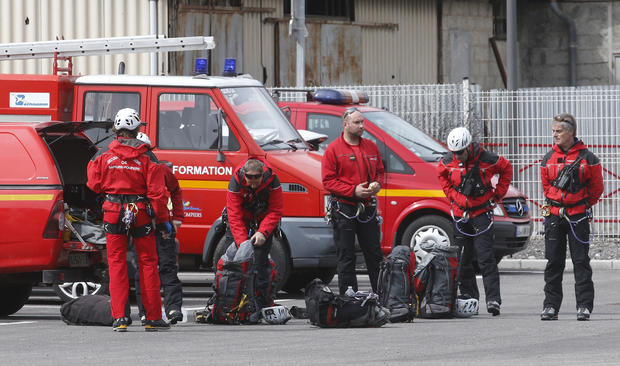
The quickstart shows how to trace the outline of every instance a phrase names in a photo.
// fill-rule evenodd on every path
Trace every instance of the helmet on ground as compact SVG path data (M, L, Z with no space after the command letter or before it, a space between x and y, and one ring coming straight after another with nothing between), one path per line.
M269 307L264 308L261 310L263 318L267 323L272 324L285 324L292 317L288 309L284 306L280 305Z
M470 145L472 141L472 136L468 129L464 127L459 127L452 130L449 134L447 140L447 145L449 150L454 152L455 151L459 151L464 149Z
M456 300L457 312L456 316L460 318L466 318L470 317L474 315L478 312L479 303L477 299L473 298L463 299L459 298Z
M138 113L134 109L130 108L125 108L118 111L115 117L114 128L117 130L123 129L132 130L139 128L141 122Z
M136 139L137 139L151 146L151 142L149 138L146 134L142 132L138 132Z

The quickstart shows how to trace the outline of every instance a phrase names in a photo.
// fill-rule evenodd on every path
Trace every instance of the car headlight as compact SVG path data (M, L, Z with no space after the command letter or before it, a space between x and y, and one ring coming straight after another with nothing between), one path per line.
M496 205L495 205L492 212L493 212L493 215L498 216L504 216L504 213L500 205L498 204Z

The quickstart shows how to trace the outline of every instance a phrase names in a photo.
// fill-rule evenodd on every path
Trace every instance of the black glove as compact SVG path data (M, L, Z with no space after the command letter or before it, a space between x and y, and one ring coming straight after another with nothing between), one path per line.
M169 221L164 223L160 223L156 225L156 229L162 233L163 234L167 234L172 232L172 226Z

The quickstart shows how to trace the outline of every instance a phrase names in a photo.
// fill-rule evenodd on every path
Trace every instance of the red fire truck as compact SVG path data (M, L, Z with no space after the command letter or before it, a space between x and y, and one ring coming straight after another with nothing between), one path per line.
M410 245L418 254L420 244L427 241L446 244L452 242L453 226L449 203L439 183L435 169L439 160L447 151L443 145L422 131L388 111L367 105L368 97L365 93L328 89L320 89L309 94L313 101L295 102L282 101L278 104L290 114L290 119L296 128L329 136L320 144L324 148L342 133L342 115L346 109L355 107L363 114L365 130L363 137L371 139L380 149L386 170L385 182L380 182L383 188L378 195L383 218L382 231L382 247L384 254L390 253L394 245ZM494 249L498 263L503 256L523 250L529 242L532 224L525 198L515 187L511 186L506 196L493 210L496 238Z
M323 221L326 194L320 180L320 162L310 153L307 145L283 114L261 83L246 75L225 77L201 75L193 76L158 76L102 75L76 76L70 75L3 75L0 79L0 121L26 122L55 121L96 121L112 121L117 111L123 108L134 108L146 124L141 130L150 136L154 152L159 159L170 161L183 190L185 220L178 234L182 266L196 268L202 264L209 268L224 251L223 230L220 218L233 169L249 156L260 156L267 160L279 177L284 191L284 216L281 223L282 235L275 239L271 254L278 270L278 283L290 290L298 289L317 276L328 282L335 275L336 255L330 227ZM92 141L102 148L113 138L111 122L103 128L95 128L85 131ZM19 235L15 232L3 235L0 246L12 240L5 235ZM31 242L33 253L42 248ZM5 185L0 180L0 189L12 189ZM37 50L31 47L30 52L36 56Z

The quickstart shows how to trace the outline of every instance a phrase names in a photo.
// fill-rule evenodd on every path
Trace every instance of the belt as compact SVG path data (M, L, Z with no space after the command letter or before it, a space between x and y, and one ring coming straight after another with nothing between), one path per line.
M142 201L145 202L149 200L146 196L129 194L126 195L122 194L106 194L105 199L110 202L115 203L121 204L128 203L134 203Z
M548 205L556 207L561 207L570 208L580 206L587 206L587 199L582 200L572 204L564 204L558 201L557 201L547 198L546 201Z
M331 198L339 202L348 204L353 206L357 206L359 202L360 203L366 207L371 206L376 204L376 201L373 196L369 201L360 201L352 199L348 197L345 197L331 194Z

